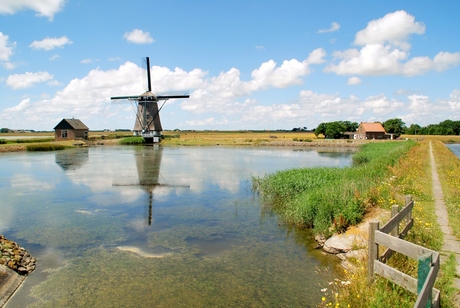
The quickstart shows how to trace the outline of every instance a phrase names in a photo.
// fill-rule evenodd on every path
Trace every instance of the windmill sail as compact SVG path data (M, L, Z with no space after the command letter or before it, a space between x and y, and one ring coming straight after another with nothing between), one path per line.
M111 97L112 100L121 100L119 99L134 101L137 106L136 118L134 126L134 134L143 136L147 143L154 143L159 142L163 131L160 119L159 112L167 100L174 99L189 98L189 93L177 92L168 94L166 93L156 96L152 91L150 69L150 62L148 57L146 57L146 61L147 91L141 95L131 96L123 96ZM158 109L158 101L162 100L165 101L162 106Z

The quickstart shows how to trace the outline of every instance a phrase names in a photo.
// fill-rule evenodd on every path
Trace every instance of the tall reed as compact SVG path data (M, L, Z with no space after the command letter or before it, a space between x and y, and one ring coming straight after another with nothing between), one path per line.
M408 151L416 142L410 141L400 142L374 142L363 145L353 159L353 166L344 168L305 168L281 171L262 177L253 177L253 188L261 194L263 203L268 205L271 211L278 214L288 223L292 223L302 227L312 227L316 233L320 233L327 236L330 232L343 231L350 225L360 222L367 208L377 204L378 196L373 189L385 176L389 166L394 165L398 158Z

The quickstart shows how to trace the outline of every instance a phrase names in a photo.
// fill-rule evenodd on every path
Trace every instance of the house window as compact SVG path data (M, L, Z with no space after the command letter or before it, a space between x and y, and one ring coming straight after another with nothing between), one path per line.
M66 130L62 130L61 133L61 137L64 138L68 138L68 131Z

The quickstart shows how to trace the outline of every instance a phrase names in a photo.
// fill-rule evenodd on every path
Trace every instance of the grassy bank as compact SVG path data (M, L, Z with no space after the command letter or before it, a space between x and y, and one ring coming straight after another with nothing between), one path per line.
M437 251L441 248L443 235L437 222L432 186L429 150L429 143L424 141L411 148L409 152L401 157L395 165L388 169L385 180L374 188L379 194L378 202L379 206L389 209L392 204L404 204L404 195L411 194L415 202L413 215L415 223L407 238L411 242ZM352 269L344 270L342 276L331 284L331 287L324 291L324 300L320 306L330 305L334 306L338 304L342 307L413 307L416 297L415 295L387 280L378 276L372 285L368 286L366 279L367 275L367 258L363 259L350 259L356 267ZM441 307L454 307L453 273L455 272L455 259L451 255L447 262L443 265L436 281L436 286L441 292ZM395 254L389 261L389 265L413 277L417 277L417 262L399 254ZM455 172L460 173L460 167L456 166ZM445 147L441 142L439 147Z
M365 146L354 157L355 167L340 169L315 168L310 170L300 169L280 172L255 181L271 211L276 212L288 222L306 226L320 227L318 231L328 232L340 230L341 223L345 221L345 226L370 206L377 206L388 209L394 204L403 205L405 196L411 194L415 202L413 215L415 223L407 238L411 242L438 251L442 246L443 235L437 222L432 185L429 145L429 141L421 141L415 145L411 142L403 146L392 148L384 143L373 143ZM367 283L367 259L352 258L348 260L354 265L352 269L345 269L340 277L330 283L329 287L322 290L324 299L318 306L351 307L413 307L417 296L378 275L371 287ZM450 223L459 233L460 192L460 160L438 140L433 144L438 164L438 170L450 211ZM454 307L454 296L453 279L455 271L455 258L451 255L442 267L435 286L441 291L441 307ZM389 265L413 277L417 277L417 261L396 253L389 261ZM334 226L333 230L327 226Z
M388 166L393 166L403 154L416 144L412 141L403 141L401 142L374 142L363 145L358 153L353 156L353 167L341 168L307 168L282 171L260 178L253 178L254 189L260 192L264 202L270 210L279 215L288 223L296 224L301 227L311 227L318 233L328 235L332 232L343 232L349 225L360 222L367 208L378 204L380 196L379 191L374 188L387 176Z
M445 145L438 141L433 141L432 145L437 165L439 177L442 184L443 191L445 196L445 200L448 212L450 225L457 239L460 239L460 161L457 156L450 151Z
M45 143L43 144L33 144L26 146L26 150L31 152L46 151L51 151L64 150L66 147L63 145L51 143Z

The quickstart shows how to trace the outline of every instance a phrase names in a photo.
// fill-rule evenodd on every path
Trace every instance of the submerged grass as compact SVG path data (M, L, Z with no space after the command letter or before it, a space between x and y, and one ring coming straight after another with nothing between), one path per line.
M360 222L367 208L377 204L379 195L374 188L385 178L389 166L393 166L402 155L415 145L415 141L403 141L401 142L374 142L363 145L358 153L353 157L353 166L345 168L307 168L282 171L259 178L253 178L253 188L262 195L264 204L268 204L269 209L278 214L288 223L292 223L302 227L313 227L316 233L327 235L332 232L342 232L350 225Z

